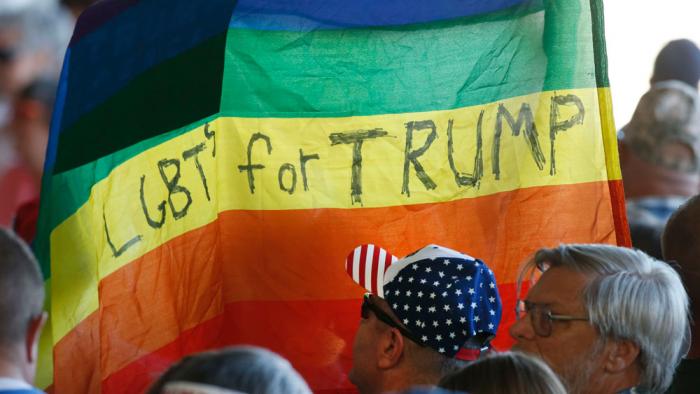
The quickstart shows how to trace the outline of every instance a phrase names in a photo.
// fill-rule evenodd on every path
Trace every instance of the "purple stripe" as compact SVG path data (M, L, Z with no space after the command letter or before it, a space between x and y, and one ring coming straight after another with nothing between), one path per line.
M69 46L73 45L86 35L96 30L105 23L141 1L142 0L103 0L91 6L82 13L79 19Z

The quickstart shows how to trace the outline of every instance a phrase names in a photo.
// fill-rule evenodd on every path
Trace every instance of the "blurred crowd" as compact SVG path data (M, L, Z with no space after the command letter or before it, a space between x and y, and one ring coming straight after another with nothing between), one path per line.
M31 229L35 218L49 128L57 85L65 52L71 37L76 18L93 0L1 0L0 5L0 226L10 226L15 220L18 212L25 212L18 218L31 224L22 226ZM31 238L31 232L25 236ZM23 223L15 223L21 227Z

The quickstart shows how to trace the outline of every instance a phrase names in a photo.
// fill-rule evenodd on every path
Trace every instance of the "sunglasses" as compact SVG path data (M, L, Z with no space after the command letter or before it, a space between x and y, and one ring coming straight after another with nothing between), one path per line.
M554 314L551 311L546 305L533 303L528 301L519 300L516 305L516 320L522 320L529 314L531 323L536 334L541 337L550 337L552 330L552 322L557 321L589 321L588 317L582 317L566 315Z
M372 293L366 293L364 296L361 308L361 316L364 320L369 318L370 310L377 318L377 319L391 327L396 329L405 337L421 346L425 346L418 337L393 319L385 312L371 301Z

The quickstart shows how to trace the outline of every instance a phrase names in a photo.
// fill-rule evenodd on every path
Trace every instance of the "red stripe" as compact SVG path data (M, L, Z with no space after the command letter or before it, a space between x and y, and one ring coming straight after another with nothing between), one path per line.
M472 361L478 359L481 353L481 349L469 349L463 348L459 350L459 351L455 356L456 359L466 361Z
M384 272L386 272L389 267L393 262L393 260L392 262L394 256L388 253L387 252L385 259Z
M378 293L378 279L379 259L380 253L376 245L374 248L374 253L372 257L372 265L371 269L372 273L372 277L371 281L372 291L373 295Z
M366 257L368 250L368 245L362 245L360 259L359 264L358 262L359 268L359 284L364 288L365 278L366 261Z
M616 181L608 181L611 199L613 218L615 229L617 244L621 246L631 247L632 245L628 222L626 216L626 212L625 203L623 182L620 180Z
M223 314L182 333L177 340L129 364L102 382L102 393L109 394L143 392L166 368L186 354L238 344L254 344L268 348L285 356L304 377L315 392L340 392L346 390L352 391L352 386L347 380L346 375L352 364L352 343L357 324L357 310L360 306L360 298L354 300L336 301L252 302L238 302L227 305ZM504 310L501 328L494 344L497 349L507 349L513 344L508 334L508 329L514 320L514 311ZM498 286L503 302L513 302L515 295L515 285Z
M237 344L256 344L285 355L293 365L307 380L314 390L352 389L352 385L347 380L345 375L351 366L352 339L358 323L358 309L361 303L359 299L344 301L242 302L227 305L223 314L182 333L177 340L134 362L107 378L102 385L102 394L143 392L166 368L185 354Z
M354 263L353 265L354 260L355 248L348 256L346 259L346 271L351 278L352 278Z

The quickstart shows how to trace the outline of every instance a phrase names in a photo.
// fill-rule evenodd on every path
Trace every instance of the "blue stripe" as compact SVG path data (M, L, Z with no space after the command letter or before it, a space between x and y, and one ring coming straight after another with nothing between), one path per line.
M264 30L310 31L320 29L340 29L344 28L394 26L430 22L484 14L508 8L532 0L305 0L291 1L269 0L239 0L230 23L230 27Z
M49 137L44 165L44 169L43 173L48 177L53 173L53 169L56 159L58 143L58 132L64 112L67 89L67 77L69 73L72 52L70 46L65 53L63 67L61 73L60 82L56 93L56 97L51 120Z
M124 87L139 74L227 30L236 0L209 0L203 1L181 0L146 0L132 6L106 22L98 29L84 36L72 46L71 69L81 72L68 75L68 94L60 130L64 130L86 113L93 109ZM82 20L78 23L91 24L90 20Z

